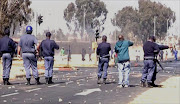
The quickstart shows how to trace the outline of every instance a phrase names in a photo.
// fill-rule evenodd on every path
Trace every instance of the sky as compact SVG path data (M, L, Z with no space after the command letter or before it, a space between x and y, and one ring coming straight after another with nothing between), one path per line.
M43 23L39 26L38 27L38 32L40 32L42 34L44 30L58 30L60 27L66 35L67 31L68 33L68 29L66 25L66 22L63 17L65 8L66 8L68 4L72 2L73 2L74 4L75 0L31 0L32 2L31 7L36 15L40 15L40 13L43 17ZM111 18L113 18L115 14L116 13L123 8L127 6L131 6L138 9L138 0L100 0L103 1L106 5L108 12L106 21L104 25L105 29L103 33L101 34L105 35L109 35L108 34L113 32L116 29L118 29L111 24ZM169 32L169 34L180 35L180 0L150 0L153 1L159 2L164 5L171 8L176 14L176 20L172 27L168 30ZM35 23L36 20L34 18L31 23L28 24L31 25L34 27L36 26Z

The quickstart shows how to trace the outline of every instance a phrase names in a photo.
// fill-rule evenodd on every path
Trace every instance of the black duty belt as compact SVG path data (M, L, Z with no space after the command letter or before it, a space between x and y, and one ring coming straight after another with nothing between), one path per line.
M34 54L36 52L22 52L25 53L33 53Z
M151 57L144 57L144 60L154 60L156 58L149 56Z
M111 56L108 54L106 55L98 57L101 59L102 58L109 58Z
M151 59L144 58L144 60L155 60L153 58Z

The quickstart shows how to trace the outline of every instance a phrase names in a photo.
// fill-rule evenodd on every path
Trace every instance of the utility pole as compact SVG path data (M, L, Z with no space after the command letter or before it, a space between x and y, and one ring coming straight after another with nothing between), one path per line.
M169 19L167 19L167 37L168 35L168 25Z
M84 13L83 18L84 16L83 21L83 29L84 27L83 32L83 36L85 33L85 7L84 9Z
M115 42L117 39L117 31L115 27ZM115 14L115 26L117 26L117 24L116 21L117 23L116 18L116 12Z
M154 37L156 33L156 18L158 17L154 16Z
M37 24L38 20L37 11L35 15L36 15L36 21L35 19L36 23L36 33L35 38L37 35Z

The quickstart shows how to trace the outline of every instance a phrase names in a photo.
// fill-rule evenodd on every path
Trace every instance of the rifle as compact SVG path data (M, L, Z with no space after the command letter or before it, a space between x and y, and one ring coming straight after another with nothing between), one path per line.
M154 60L161 68L161 70L159 70L155 73L161 72L160 71L165 69L163 67L157 58L157 55Z

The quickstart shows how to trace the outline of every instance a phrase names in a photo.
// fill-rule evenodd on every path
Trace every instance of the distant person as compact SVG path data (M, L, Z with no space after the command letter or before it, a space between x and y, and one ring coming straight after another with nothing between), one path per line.
M101 81L102 73L103 75L103 82L104 84L108 83L106 81L108 72L107 74L107 72L109 64L110 55L109 52L111 51L111 47L110 43L107 43L107 36L103 35L102 38L102 43L99 44L97 48L97 55L99 56L98 71L98 76L97 74L98 78L97 84L100 84L101 83L100 79ZM104 72L104 75L103 73Z
M89 61L92 61L91 57L92 51L91 47L89 47Z
M44 58L45 72L45 76L46 84L50 84L55 83L52 81L53 73L54 57L55 52L54 51L56 48L58 51L59 47L54 40L50 40L51 38L51 34L52 33L48 32L46 34L46 40L43 40L41 43L40 47L42 54Z
M39 85L40 84L39 79L40 79L39 76L37 66L37 60L36 53L38 53L37 51L39 47L38 42L34 35L31 35L33 30L34 29L30 26L27 26L26 29L26 33L28 34L26 34L22 36L21 36L18 49L18 57L20 57L20 53L22 49L22 56L24 63L23 62L25 69L26 73L27 85L31 85L30 81L31 79L31 73L30 69L32 69L32 72L36 82L34 83L37 85Z
M168 52L166 50L165 56L165 60L167 60L168 54Z
M163 60L164 53L163 50L160 50L159 55L160 53L160 61L164 61Z
M86 51L85 48L82 48L82 53L81 51L82 57L82 61L86 61L85 60Z
M124 40L124 37L121 35L119 35L119 41L116 43L115 48L115 52L117 53L118 57L118 64L117 62L118 66L119 76L119 80L118 84L119 86L117 87L129 87L129 82L130 66L130 62L129 51L129 47L133 45L133 42L132 42L128 40Z
M15 52L16 47L16 43L9 37L10 33L10 29L8 26L6 29L5 27L4 34L5 36L4 37L0 39L0 53L2 54L2 58L3 74L3 84L6 85L11 85L11 83L9 81L10 72L12 64L12 59Z
M70 61L71 61L71 55L70 44L69 47L67 50L68 55L67 56L67 60Z
M177 52L176 48L174 48L173 52L175 60L176 62L178 59L178 55L177 57L178 53L178 50Z
M136 50L136 62L139 62L140 58L140 50Z
M60 51L60 55L62 59L63 61L64 59L65 51L63 46L62 49Z

